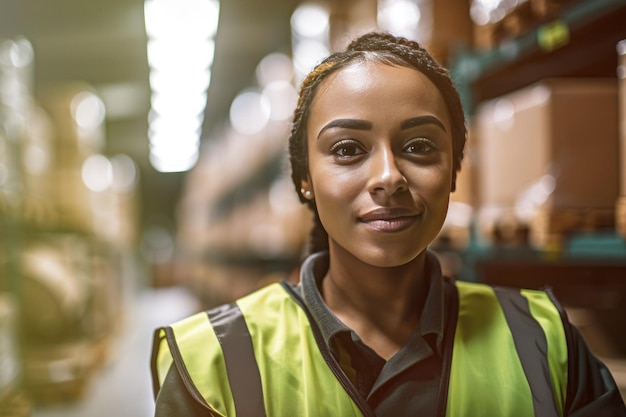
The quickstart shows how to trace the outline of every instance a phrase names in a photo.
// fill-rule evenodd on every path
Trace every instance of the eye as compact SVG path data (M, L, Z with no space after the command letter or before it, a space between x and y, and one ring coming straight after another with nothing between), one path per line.
M360 144L357 142L350 140L342 140L331 147L330 152L335 155L338 159L343 160L348 160L352 158L356 157L365 153Z
M413 140L404 148L404 152L408 153L413 154L423 155L432 153L436 148L432 141L428 139L424 138L418 138Z

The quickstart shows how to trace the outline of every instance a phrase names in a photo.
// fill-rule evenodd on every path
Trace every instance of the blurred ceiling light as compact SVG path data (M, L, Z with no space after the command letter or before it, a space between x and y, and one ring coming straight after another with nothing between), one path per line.
M78 126L83 129L90 130L98 128L103 123L105 116L105 109L104 104L100 98L91 92L84 91L77 94L72 100L70 106L71 112L74 119Z
M214 38L217 32L219 17L219 2L215 0L146 0L144 9L146 32L148 36L147 52L150 68L151 102L152 110L149 117L150 160L154 168L162 172L179 172L191 169L197 160L203 116L210 79L215 47Z
M326 36L329 26L329 14L327 10L320 5L312 3L304 3L295 10L291 17L291 27L296 34L306 38L321 38Z
M406 0L379 0L378 5L378 11L377 20L380 27L394 34L411 38L414 38L415 30L420 22L421 16L420 9L416 1Z
M195 94L186 94L182 91L173 91L169 93L164 92L154 93L151 98L152 108L153 111L149 114L149 121L152 123L155 119L160 117L177 119L181 118L198 117L203 118L203 114L206 103L206 92Z
M113 179L113 169L110 161L104 156L99 154L95 154L88 157L84 162L82 166L81 174L83 182L89 190L96 192L101 192L107 190L112 185Z
M301 78L315 67L324 57L328 55L329 51L327 44L316 40L306 40L297 43L294 47L294 66L299 77Z
M149 74L150 84L155 92L163 92L169 89L176 91L207 91L210 83L211 75L210 70L202 71L189 71L185 73L184 69L177 71L168 71L161 69L153 69Z
M150 139L156 141L158 135L164 140L170 140L167 138L175 137L186 132L188 133L199 134L202 125L203 115L194 115L190 113L185 114L181 114L176 117L162 117L156 116L151 121L148 133ZM199 140L199 136L195 139Z
M293 63L296 77L295 82L299 84L307 73L329 53L329 22L330 16L328 10L319 4L311 3L305 3L297 7L291 17L292 49Z
M470 9L470 15L473 21L478 25L485 25L490 23L494 23L502 19L508 11L526 0L473 0Z
M16 68L25 68L31 65L34 59L34 52L31 43L25 38L20 37L14 40L5 40L6 45L3 49L7 52L6 59L3 59L4 62L11 65Z
M238 95L233 101L230 108L230 122L233 127L238 133L252 135L260 132L267 126L270 116L270 105L266 97L257 91L253 90L245 90Z
M421 43L427 44L431 41L433 29L433 10L435 0L379 0L377 17L378 25L382 30L417 41Z
M149 66L160 71L183 71L187 68L193 70L202 69L206 71L213 62L214 52L214 41L207 39L171 40L162 39L148 40L147 46Z
M181 40L214 38L218 28L219 2L203 0L147 0L144 7L146 31L149 38L156 39L181 39Z
M136 165L132 158L127 155L122 154L114 156L111 160L112 170L113 177L112 180L112 187L117 192L127 192L134 189L138 181L138 174Z
M162 150L165 152L175 152L175 148L194 146L199 145L198 130L184 125L183 128L178 128L169 126L162 129L149 131L150 143L151 149L157 149ZM176 140L172 140L173 137Z
M264 86L276 81L285 81L290 82L293 78L293 64L290 58L286 55L282 53L271 53L263 58L258 65L256 69L256 74L259 85Z
M290 118L297 104L298 94L293 85L287 81L273 81L265 86L262 92L262 96L266 99L270 106L270 119L275 121L286 120Z
M190 148L186 148L173 146L169 148L170 152L160 151L164 148L155 149L151 146L149 159L152 165L157 171L164 172L177 172L186 171L192 168L198 160L199 146L195 146Z

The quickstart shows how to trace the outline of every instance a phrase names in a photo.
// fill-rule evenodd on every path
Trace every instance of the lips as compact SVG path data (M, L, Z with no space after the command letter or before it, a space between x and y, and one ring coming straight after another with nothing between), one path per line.
M401 208L378 208L358 217L358 220L362 223L375 230L383 232L399 232L407 229L418 220L421 214L411 209Z

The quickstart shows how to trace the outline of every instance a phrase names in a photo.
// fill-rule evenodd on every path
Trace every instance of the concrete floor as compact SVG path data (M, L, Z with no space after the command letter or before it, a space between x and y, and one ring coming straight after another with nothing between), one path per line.
M169 323L197 311L198 306L195 298L183 289L177 288L168 288L155 290L144 290L129 299L124 327L113 344L110 360L96 374L90 381L84 396L78 403L42 406L36 407L32 417L149 417L154 415L154 405L149 366L153 330L159 326Z

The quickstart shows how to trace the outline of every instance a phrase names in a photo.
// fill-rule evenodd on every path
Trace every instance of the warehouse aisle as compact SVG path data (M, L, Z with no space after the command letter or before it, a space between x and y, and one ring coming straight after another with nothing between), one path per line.
M68 405L58 405L35 408L33 417L147 417L154 415L154 405L150 378L149 365L152 333L154 328L190 314L198 309L196 299L184 289L174 288L143 290L129 298L124 326L113 345L109 362L97 372L87 388L85 397L79 403Z

